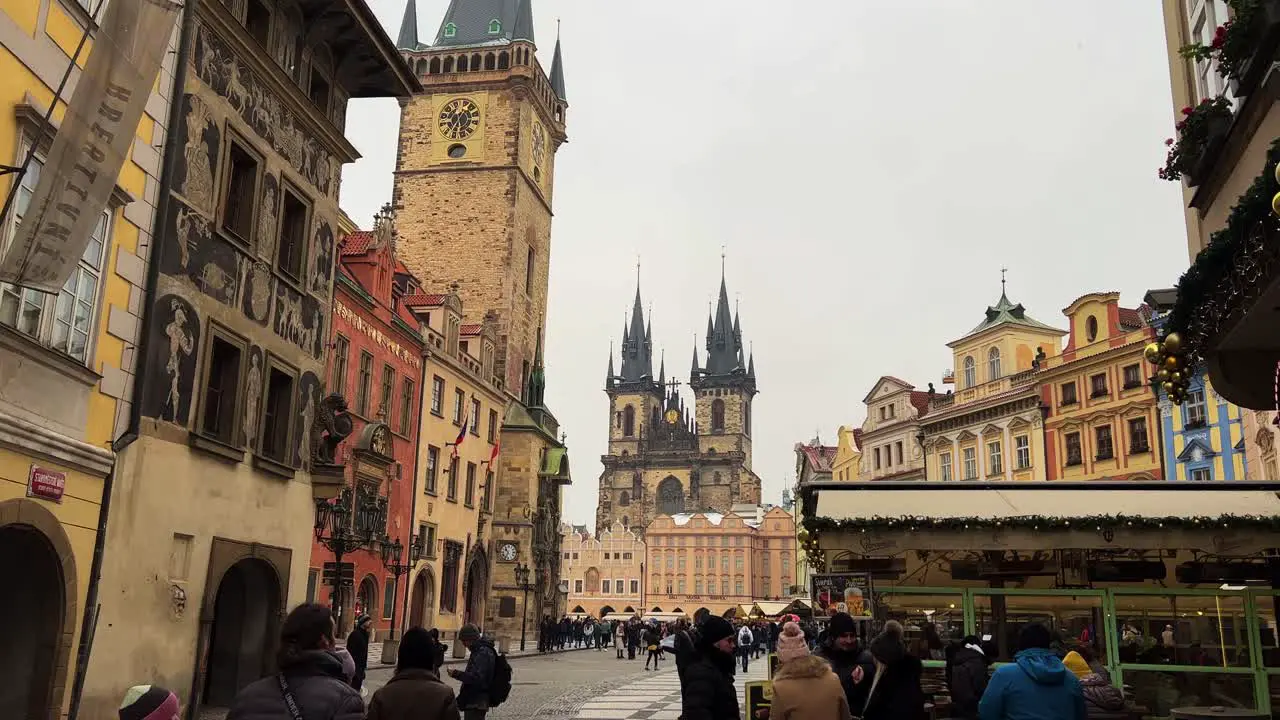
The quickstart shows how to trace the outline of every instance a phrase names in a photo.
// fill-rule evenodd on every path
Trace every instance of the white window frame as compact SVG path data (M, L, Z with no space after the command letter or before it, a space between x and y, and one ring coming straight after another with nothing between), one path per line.
M0 323L35 340L43 346L91 368L96 348L96 332L102 308L105 260L111 249L114 210L110 205L103 210L93 231L98 247L96 263L85 259L94 243L87 246L69 280L57 294L48 294L0 282L0 308L7 302L15 303L17 307L13 323L7 322L1 309ZM7 252L15 237L22 213L17 208L25 206L34 190L46 160L42 152L37 151L32 158L32 167L36 169L15 180L23 186L14 196L13 212L5 219L3 239L0 243L0 258ZM26 305L36 309L35 327L23 327L20 321ZM71 352L68 344L73 335L82 332L84 336L83 352L79 354ZM77 291L85 277L93 279L94 287L86 296L68 290L74 283ZM75 324L75 308L88 304L83 320L87 323L77 332ZM66 336L60 341L54 338L59 323L68 327ZM24 140L20 145L19 161L30 151L30 141Z
M1014 437L1015 446L1016 460L1017 464L1016 469L1021 470L1030 468L1031 464L1030 445L1030 435L1019 435Z
M971 356L966 356L962 362L962 367L964 383L964 388L969 388L976 385L976 360Z
M1187 401L1185 405L1184 426L1189 425L1194 422L1199 422L1207 426L1207 410L1205 396L1203 390L1192 390L1187 393ZM1198 418L1194 417L1198 414Z
M978 473L975 447L962 448L964 479L969 480L977 479Z
M988 459L989 463L988 468L989 474L993 475L1003 472L1003 450L1001 441L996 440L987 442Z
M1224 0L1185 0L1184 5L1187 11L1188 42L1206 45L1211 44L1218 27L1228 20L1228 10ZM1201 100L1226 94L1231 97L1225 78L1218 73L1216 61L1206 60L1190 61L1194 78L1196 97L1190 104L1194 106Z
M949 481L953 479L952 474L952 454L949 452L940 453L940 476L942 481Z
M1212 468L1207 467L1205 468L1198 468L1190 470L1189 474L1189 478L1191 481L1204 482L1212 481L1213 479Z
M988 380L993 381L1001 378L1001 354L998 347L991 347L988 352Z

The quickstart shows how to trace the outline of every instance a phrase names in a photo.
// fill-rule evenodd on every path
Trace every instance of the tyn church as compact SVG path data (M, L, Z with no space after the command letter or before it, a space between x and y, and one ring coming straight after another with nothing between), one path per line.
M604 455L597 514L597 532L618 522L642 534L655 516L704 511L727 512L736 504L759 504L762 483L751 467L752 400L757 392L754 360L745 354L739 316L730 310L726 284L722 276L717 308L708 318L705 342L706 364L701 366L695 344L688 384L695 397L692 415L679 390L679 381L667 379L664 360L654 376L651 324L644 317L639 286L628 324L624 324L620 371L615 372L614 355L610 354L605 390L609 398L609 453Z

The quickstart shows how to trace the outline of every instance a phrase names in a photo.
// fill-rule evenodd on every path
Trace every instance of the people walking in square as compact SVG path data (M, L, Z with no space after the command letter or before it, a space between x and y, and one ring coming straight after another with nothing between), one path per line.
M749 626L744 623L737 632L737 648L741 661L742 670L745 674L748 670L748 662L752 655L754 642L754 636Z
M865 705L869 684L861 684L859 680L872 674L874 670L874 662L870 654L859 647L856 623L848 613L838 613L829 620L827 630L820 643L816 654L825 659L831 664L844 689L851 712L861 712Z
M615 639L616 659L623 659L624 646L627 646L627 628L625 623L618 622L616 628Z
M360 691L367 671L368 653L370 635L371 617L362 614L357 620L355 629L347 637L346 648L355 662L355 674L351 681L352 687L358 692Z
M398 651L398 659L394 676L382 687L375 692L369 702L366 720L461 720L454 692L435 672L435 642L427 631L415 626L404 633Z
M496 650L491 642L482 636L477 625L467 623L458 631L458 639L469 652L467 663L464 670L450 669L448 674L462 683L457 698L457 704L463 715L464 720L484 720L489 708L489 693L497 660Z
M645 632L643 641L647 650L647 654L645 666L646 671L650 668L650 662L652 662L654 671L658 669L660 663L659 646L661 639L657 630L651 625Z
M1087 711L1080 681L1064 664L1050 648L1052 636L1048 628L1038 623L1033 623L1023 627L1018 640L1019 651L1014 655L1014 662L1000 667L994 672L980 701L978 711L981 720L1087 720Z

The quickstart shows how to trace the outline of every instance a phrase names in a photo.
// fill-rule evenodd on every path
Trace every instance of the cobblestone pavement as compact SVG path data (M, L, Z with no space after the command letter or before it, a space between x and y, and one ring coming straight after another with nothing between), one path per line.
M604 694L578 705L575 713L568 716L577 720L678 720L681 710L681 697L678 678L674 668L674 662L670 661L657 673L647 673L647 676L610 689ZM767 662L761 660L750 664L747 673L737 672L734 683L738 687L740 708L745 709L745 699L742 695L743 684L750 681L767 679Z

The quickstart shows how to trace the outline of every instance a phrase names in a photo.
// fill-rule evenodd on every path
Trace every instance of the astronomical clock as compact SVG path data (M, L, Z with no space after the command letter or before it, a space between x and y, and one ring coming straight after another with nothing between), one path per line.
M482 94L466 95L444 95L435 97L432 127L432 154L435 159L445 162L478 162L483 160L484 148L483 142L486 117L486 97Z

